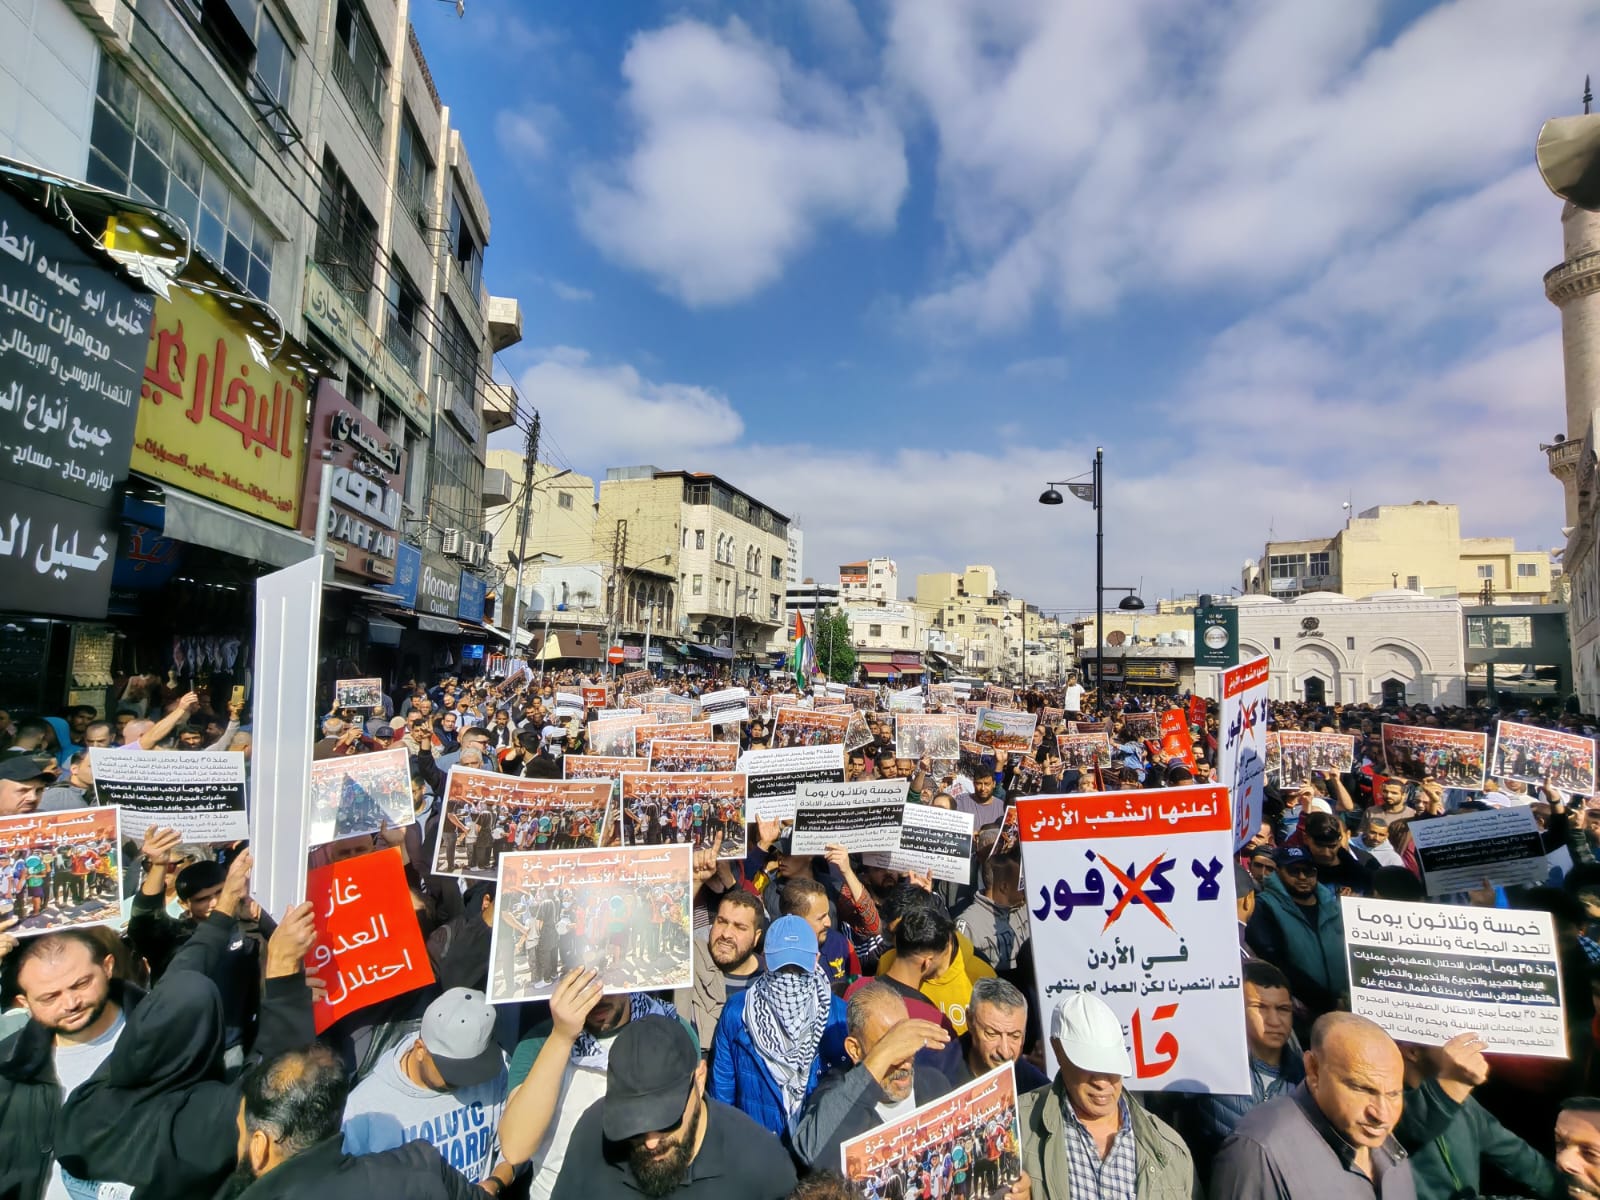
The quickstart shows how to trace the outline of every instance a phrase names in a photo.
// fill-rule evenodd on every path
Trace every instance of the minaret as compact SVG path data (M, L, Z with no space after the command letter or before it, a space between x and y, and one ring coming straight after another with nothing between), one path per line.
M1562 212L1564 261L1544 275L1546 295L1561 311L1565 381L1566 421L1564 441L1546 447L1550 472L1562 481L1565 491L1566 525L1576 525L1579 517L1576 470L1581 448L1595 413L1600 410L1600 213L1581 209L1568 202Z

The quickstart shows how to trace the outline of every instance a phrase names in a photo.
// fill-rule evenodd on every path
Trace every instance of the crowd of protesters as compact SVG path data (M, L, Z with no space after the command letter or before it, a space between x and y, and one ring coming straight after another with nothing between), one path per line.
M993 1128L932 1165L885 1173L868 1185L880 1200L1162 1200L1169 1197L1600 1197L1600 1061L1594 1052L1600 972L1600 798L1492 780L1479 790L1432 777L1427 760L1384 761L1384 724L1481 731L1505 715L1483 708L1274 705L1277 728L1351 733L1354 763L1288 790L1269 785L1263 823L1235 862L1250 1095L1137 1093L1120 1020L1092 993L1073 993L1040 1012L1019 847L1000 835L1008 803L1029 794L1165 787L1211 778L1217 754L1217 707L1193 710L1191 757L1127 732L1126 715L1152 706L1066 686L1023 690L1019 708L1109 722L1110 762L1066 769L1054 741L1065 725L1041 721L1030 752L983 751L940 762L897 757L891 720L875 712L845 760L849 779L906 778L909 800L972 813L976 834L971 877L957 884L868 865L837 846L818 856L792 854L779 822L752 823L743 861L695 853L693 985L672 993L605 994L593 968L561 972L549 1001L487 1004L495 884L432 873L433 853L467 852L470 833L441 820L445 779L452 766L559 779L564 755L585 753L585 716L558 715L556 695L588 680L523 672L511 681L449 678L397 687L374 711L329 710L307 735L320 759L404 746L412 764L413 825L331 842L312 857L331 862L398 845L436 983L353 1013L314 1036L311 1004L325 983L306 967L316 936L310 904L268 915L251 900L249 847L188 845L171 829L124 830L128 921L0 940L0 1198L392 1195L396 1197L845 1197L840 1145L1009 1063L1016 1075L1020 1145ZM1410 829L1416 822L1508 803L1529 806L1558 867L1543 886L1473 889L1446 902L1544 911L1557 929L1569 1056L1556 1061L1493 1054L1471 1029L1436 1047L1401 1043L1350 1010L1340 895L1427 903ZM197 694L172 695L150 679L125 711L0 720L0 817L96 804L87 748L250 750L239 709L208 717ZM775 707L813 703L780 678L751 686L753 719L717 729L746 748L770 745ZM1515 719L1593 737L1593 719L1549 710ZM651 684L690 699L730 681L681 677Z

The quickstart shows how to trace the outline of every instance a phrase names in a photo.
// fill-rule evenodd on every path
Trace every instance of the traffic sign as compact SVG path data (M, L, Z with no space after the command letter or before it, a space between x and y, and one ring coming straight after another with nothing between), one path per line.
M610 664L622 664L625 660L625 652L623 647L614 645L608 650L607 659Z

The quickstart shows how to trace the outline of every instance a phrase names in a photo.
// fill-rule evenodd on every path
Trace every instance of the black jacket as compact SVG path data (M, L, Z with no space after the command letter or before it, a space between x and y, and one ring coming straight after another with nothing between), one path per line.
M50 1177L63 1100L61 1087L54 1068L53 1033L32 1019L26 1026L0 1043L0 1200L35 1200L43 1194ZM143 990L118 980L111 981L111 1000L130 1014L144 997Z
M132 1014L109 1059L68 1099L62 1111L56 1141L57 1157L65 1170L79 1178L132 1184L136 1200L209 1195L227 1179L236 1166L239 1084L224 1082L223 1005L213 980L188 968L198 937L175 957L171 968ZM314 1041L311 999L303 975L265 980L258 1050L264 1059ZM227 932L232 921L222 917L214 929Z
M413 1141L391 1150L360 1156L344 1154L342 1133L314 1145L265 1174L241 1192L223 1191L233 1200L323 1200L327 1197L381 1197L385 1200L482 1200L488 1194L443 1161L437 1149L425 1141Z
M811 1170L837 1170L841 1164L840 1149L842 1143L878 1127L883 1122L875 1107L888 1098L864 1065L856 1064L847 1068L839 1067L824 1073L807 1099L796 1122L792 1137L794 1156ZM945 1075L917 1064L914 1068L913 1092L916 1104L922 1106L947 1094L952 1088Z

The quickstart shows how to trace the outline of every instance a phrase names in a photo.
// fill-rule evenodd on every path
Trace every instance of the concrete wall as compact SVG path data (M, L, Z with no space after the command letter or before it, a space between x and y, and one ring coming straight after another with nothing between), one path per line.
M71 178L82 178L86 166L100 49L96 38L62 0L0 0L0 154L20 159Z

